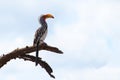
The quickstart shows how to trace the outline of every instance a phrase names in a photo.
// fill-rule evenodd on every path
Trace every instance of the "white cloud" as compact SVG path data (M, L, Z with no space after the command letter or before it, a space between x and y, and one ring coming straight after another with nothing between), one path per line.
M10 75L6 77L6 80L17 80L17 79L14 75Z
M116 52L119 52L119 38L118 34L120 34L120 33L115 31L119 30L118 27L119 29L118 25L120 25L118 21L119 21L118 16L119 18L119 8L120 6L118 4L104 3L100 4L94 3L91 4L87 3L82 4L82 2L80 6L80 4L76 4L76 5L69 8L74 9L80 14L78 17L79 18L77 22L75 22L67 24L60 24L54 25L54 35L49 36L49 41L45 40L49 43L51 43L52 40L52 44L61 46L59 47L64 51L65 55L64 53L65 62L67 62L70 60L78 61L80 66L81 62L85 63L85 66L91 67L91 65L95 67L101 67L105 65L110 63L114 65L118 66L118 64L113 64L114 60L113 62L110 60L115 58L120 54L114 52L116 49ZM114 62L119 61L119 58L117 58ZM113 47L117 48L114 50ZM116 47L114 46L118 46L118 48ZM78 8L79 7L81 8Z
M60 79L65 80L69 80L67 79L72 80L119 80L120 78L119 76L120 72L120 68L105 66L104 67L96 69L94 68L80 69L73 69L75 68L71 69L67 69L69 68L65 69L61 70L62 69L58 70L57 74L58 73L61 74L56 77L58 77L57 80L62 80Z
M25 47L26 42L23 37L18 37L14 40L16 41L14 42L17 47L18 44L18 47Z

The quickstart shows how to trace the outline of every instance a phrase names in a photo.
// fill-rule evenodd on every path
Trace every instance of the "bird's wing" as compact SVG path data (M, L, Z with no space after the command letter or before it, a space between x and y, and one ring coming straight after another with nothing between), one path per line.
M45 33L46 29L45 27L41 27L37 29L35 33L33 45L36 45L40 40L44 33Z
M38 41L40 30L41 32L41 27L39 27L36 31L34 37L33 45L36 45Z

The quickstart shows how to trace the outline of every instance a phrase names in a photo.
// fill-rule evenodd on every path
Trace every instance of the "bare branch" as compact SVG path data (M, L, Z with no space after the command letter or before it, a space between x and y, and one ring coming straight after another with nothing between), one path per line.
M18 48L11 52L5 55L4 53L1 57L0 55L0 68L4 66L6 63L12 59L21 58L25 60L29 60L30 61L35 62L35 57L33 56L28 55L28 54L33 52L36 51L36 47L34 46L26 46L25 48L21 48L21 49ZM62 54L63 54L63 52L57 48L55 47L49 46L45 43L44 43L39 46L39 50L45 50L57 53ZM45 69L48 73L50 76L54 78L54 77L51 73L53 72L51 67L44 61L41 60L41 58L39 58L39 62L40 66L44 67L42 68L46 68Z
M55 78L55 76L51 74L53 71L51 67L50 68L49 64L42 60L43 59L38 57L38 61L40 66L46 70L49 75L53 78ZM26 62L26 60L29 61L35 62L35 57L31 55L21 55L17 58L24 59Z

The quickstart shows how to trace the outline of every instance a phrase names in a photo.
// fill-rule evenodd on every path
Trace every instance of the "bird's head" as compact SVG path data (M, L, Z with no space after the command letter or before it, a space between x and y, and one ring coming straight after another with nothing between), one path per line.
M54 16L50 14L46 14L41 16L45 19L50 18L54 18Z
M54 18L54 16L50 14L44 14L46 15L41 15L39 19L40 24L42 24L46 22L44 21L48 18Z

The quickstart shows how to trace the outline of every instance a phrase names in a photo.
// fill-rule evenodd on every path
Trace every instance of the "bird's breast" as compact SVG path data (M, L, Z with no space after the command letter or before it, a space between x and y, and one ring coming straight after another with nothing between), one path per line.
M40 40L40 41L44 41L47 35L48 31L47 28L45 32L43 35Z

